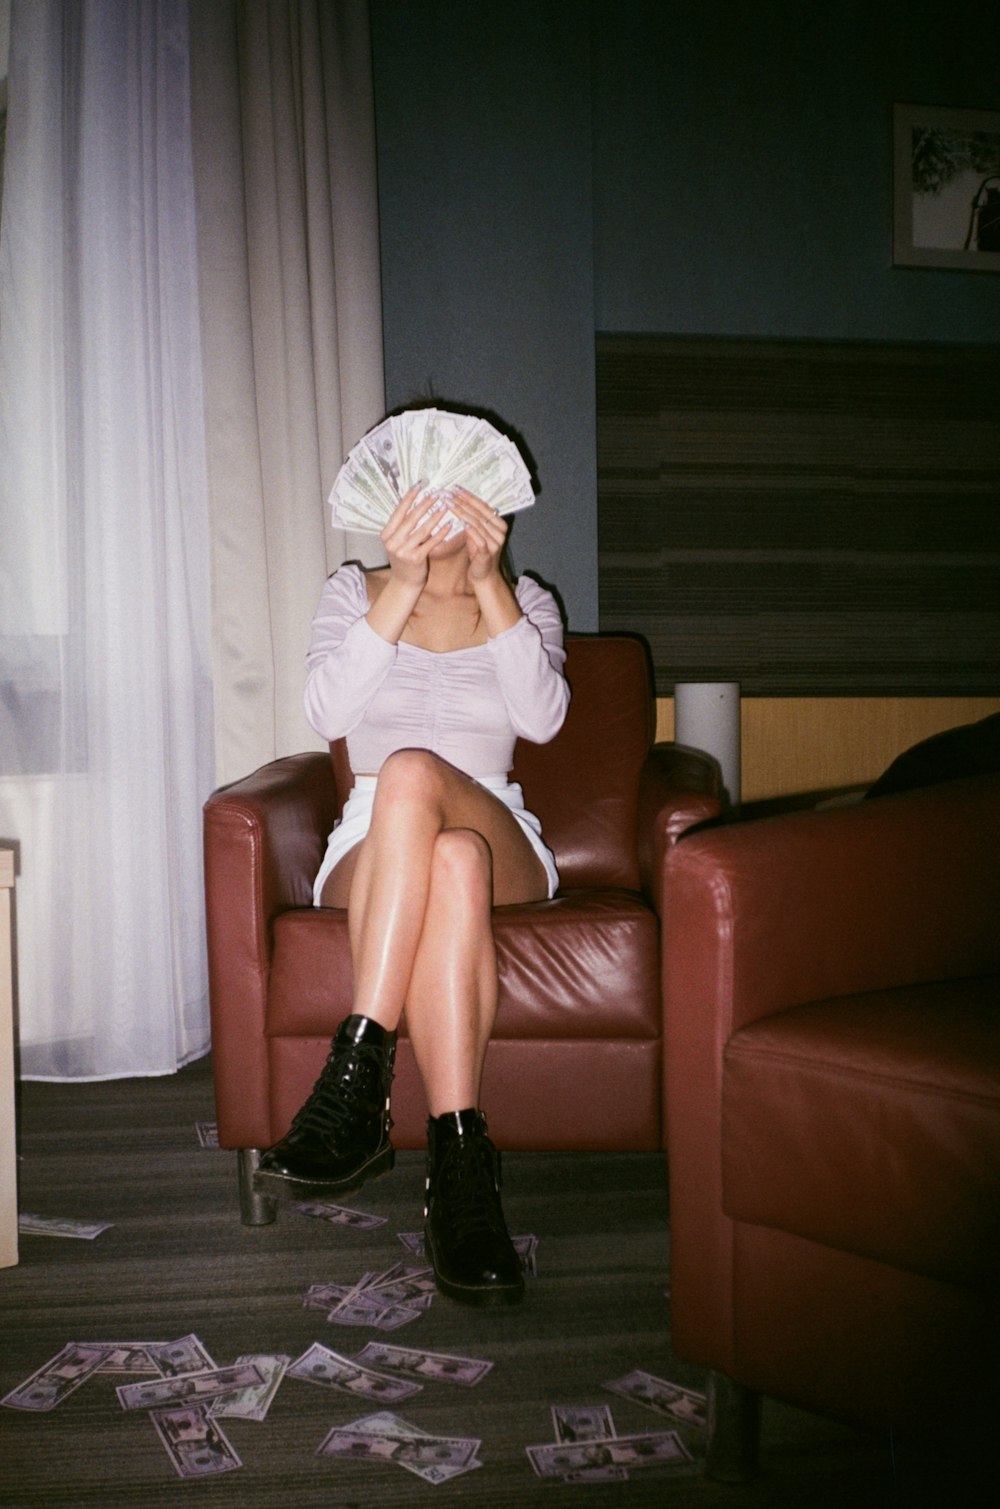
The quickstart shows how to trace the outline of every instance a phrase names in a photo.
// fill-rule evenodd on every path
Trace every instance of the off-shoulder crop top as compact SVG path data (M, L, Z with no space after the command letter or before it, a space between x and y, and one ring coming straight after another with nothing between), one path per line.
M517 736L536 743L548 742L563 724L570 691L562 673L565 657L561 618L553 596L527 576L519 578L514 592L523 616L513 626L479 646L439 653L401 642L392 645L371 628L365 616L370 606L364 571L354 565L344 565L327 581L313 621L304 702L309 724L327 741L346 736L351 768L356 772L377 773L386 757L399 748L427 748L474 777L509 773Z

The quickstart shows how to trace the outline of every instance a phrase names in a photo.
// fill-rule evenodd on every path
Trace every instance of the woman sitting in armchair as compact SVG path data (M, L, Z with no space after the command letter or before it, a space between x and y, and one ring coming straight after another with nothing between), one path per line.
M355 782L315 882L315 904L347 908L355 985L354 1012L340 1025L321 1076L284 1137L263 1155L259 1174L308 1193L340 1194L392 1167L389 1103L397 1025L403 1012L429 1106L425 1238L439 1289L459 1301L476 1304L517 1301L524 1283L499 1200L499 1158L479 1107L480 1081L497 1008L498 981L490 908L548 898L559 884L555 864L518 785L509 781L516 738L545 743L560 729L568 705L561 618L553 596L526 576L512 585L502 567L507 523L471 493L457 488L443 501L414 487L406 493L381 535L389 566L369 572L347 564L330 577L318 607L307 664L306 711L312 726L328 741L345 735Z

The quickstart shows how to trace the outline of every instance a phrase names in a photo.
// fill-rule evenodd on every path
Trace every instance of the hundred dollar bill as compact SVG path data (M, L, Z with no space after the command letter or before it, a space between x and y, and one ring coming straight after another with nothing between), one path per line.
M183 1478L197 1478L215 1475L242 1467L242 1461L220 1427L207 1414L204 1406L167 1410L150 1410L150 1418L178 1474Z
M555 1441L561 1443L586 1440L591 1442L613 1438L616 1434L610 1408L606 1405L591 1406L551 1406ZM625 1468L616 1466L604 1466L564 1473L564 1482L596 1482L619 1481L629 1478Z
M338 1324L373 1327L382 1330L395 1329L419 1317L430 1296L424 1296L410 1304L393 1304L357 1286L322 1284L311 1286L303 1301L304 1307L325 1310L330 1321Z
M287 1376L318 1384L363 1397L394 1402L421 1391L422 1384L398 1377L388 1376L333 1351L315 1342L308 1350L287 1367Z
M23 1212L18 1216L18 1231L20 1235L40 1235L53 1237L92 1240L109 1228L115 1223L104 1221L95 1222L63 1217L47 1217L31 1213Z
M251 1354L237 1357L234 1365L251 1364L257 1367L263 1376L261 1384L253 1385L218 1396L208 1407L208 1414L214 1418L222 1416L248 1419L259 1422L264 1420L291 1360L289 1356L281 1354Z
M373 1422L356 1422L353 1426L332 1428L318 1449L317 1454L345 1459L391 1462L405 1468L429 1483L436 1484L481 1465L476 1454L481 1443L478 1439L434 1436L398 1420L390 1424L377 1425Z
M331 1283L319 1283L311 1285L304 1296L303 1307L328 1310L334 1305L362 1291L368 1282L376 1276L373 1269L354 1285Z
M691 1455L675 1431L656 1433L645 1433L599 1440L541 1444L527 1447L526 1451L536 1473L543 1477L561 1477L568 1473L607 1467L639 1468L650 1466L674 1465L691 1461Z
M672 1418L680 1423L704 1429L707 1424L707 1407L705 1394L662 1379L640 1369L635 1369L621 1378L609 1381L602 1386L606 1389Z
M198 1404L234 1390L246 1388L263 1381L261 1371L251 1363L223 1367L199 1374L188 1374L172 1378L160 1378L117 1386L116 1392L123 1409L150 1409L177 1404Z
M432 1268L400 1262L381 1273L368 1271L352 1286L331 1283L311 1285L303 1300L304 1307L326 1309L328 1321L338 1324L374 1327L381 1330L394 1329L416 1318L431 1302L436 1291Z
M370 1229L386 1223L387 1218L366 1212L362 1212L332 1204L313 1202L302 1202L291 1205L292 1211L302 1215L324 1220L333 1224L347 1226L356 1229Z
M96 1370L97 1373L159 1374L160 1370L149 1354L147 1348L158 1343L133 1342L96 1342L83 1344L105 1348L106 1353L105 1358Z
M53 1409L98 1370L108 1352L104 1346L70 1343L27 1379L1 1399L0 1403L11 1408L35 1411L47 1411Z
M146 1343L146 1350L162 1376L168 1378L216 1370L216 1365L197 1335L191 1334L173 1341Z
M448 1382L468 1387L478 1384L494 1366L492 1361L471 1358L419 1349L410 1349L370 1340L353 1360L375 1368L415 1379Z
M394 1330L419 1318L425 1305L423 1300L411 1304L382 1300L369 1293L363 1292L344 1299L328 1312L327 1319L332 1323L352 1326L371 1327L381 1330Z
M346 1424L340 1428L351 1431L363 1432L409 1440L420 1439L424 1442L443 1439L435 1437L390 1411L380 1411ZM472 1454L464 1464L435 1462L431 1463L399 1462L428 1483L436 1484L484 1465L476 1454L481 1444L480 1439L454 1438L443 1438L449 1441L459 1441L465 1446L472 1447ZM425 1447L425 1455L430 1454Z
M404 411L381 422L354 446L341 467L330 495L335 526L380 532L405 492L419 484L425 498L436 498L444 510L440 527L448 529L447 539L463 527L450 508L455 486L467 488L501 515L530 506L535 500L528 468L516 445L484 419L470 414L427 407Z

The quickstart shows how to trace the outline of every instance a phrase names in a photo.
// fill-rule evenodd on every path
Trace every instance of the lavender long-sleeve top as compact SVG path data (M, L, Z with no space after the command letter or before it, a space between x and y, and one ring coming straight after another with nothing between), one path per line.
M327 741L346 735L352 770L376 773L388 755L399 748L427 748L472 776L505 775L511 768L516 737L547 743L563 725L570 692L563 674L565 655L561 617L552 595L528 577L520 577L514 591L522 616L516 624L481 645L449 652L435 652L401 642L391 645L370 627L365 616L370 606L364 571L354 565L344 565L327 581L313 623L304 702L309 724Z

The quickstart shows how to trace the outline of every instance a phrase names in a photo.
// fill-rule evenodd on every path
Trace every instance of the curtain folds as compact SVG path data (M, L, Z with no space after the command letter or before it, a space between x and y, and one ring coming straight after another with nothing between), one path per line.
M321 746L303 718L301 692L310 621L327 574L346 558L383 560L371 538L331 531L325 500L347 448L381 416L384 406L373 102L367 5L353 0L216 0L211 6L192 4L193 103L214 595L215 728L218 781L229 782L278 755Z
M213 777L210 594L194 201L191 172L186 7L182 0L80 6L52 0L16 0L12 12L7 151L0 257L0 512L2 519L0 614L0 833L18 844L17 923L21 1074L39 1078L96 1078L167 1072L206 1050L208 1039L202 913L196 880L200 806Z
M345 451L384 409L370 62L365 0L99 0L13 0L0 284L0 836L17 844L19 1068L25 1078L95 1078L168 1073L209 1048L201 869L201 806L212 788L279 754L314 744L300 709L310 619L326 573L365 543L331 533L324 500Z

